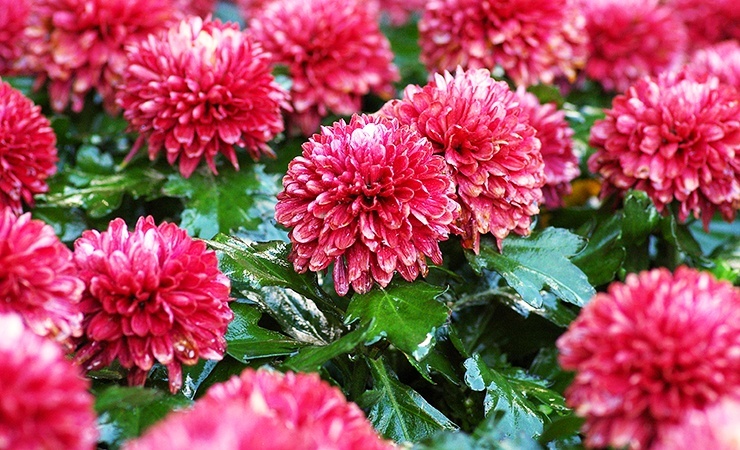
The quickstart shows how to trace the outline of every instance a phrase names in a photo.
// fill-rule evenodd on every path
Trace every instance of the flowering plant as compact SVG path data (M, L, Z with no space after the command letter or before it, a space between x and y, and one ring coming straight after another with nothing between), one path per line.
M730 2L577 0L427 0L264 0L260 1L0 0L0 359L0 448L212 448L323 449L672 448L688 440L699 448L738 449L740 410L740 55L737 9Z

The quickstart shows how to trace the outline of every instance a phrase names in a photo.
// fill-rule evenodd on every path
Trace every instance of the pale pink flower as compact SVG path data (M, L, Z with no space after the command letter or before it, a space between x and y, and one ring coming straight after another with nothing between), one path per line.
M37 106L28 98L5 82L0 82L0 208L8 207L17 213L21 212L24 205L34 207L34 195L48 191L47 178L57 172L57 160L56 137L48 119L41 114L41 108Z
M679 424L666 428L661 434L657 444L653 446L652 450L673 450L681 448L690 443L691 447L698 450L740 450L740 402L738 398L729 397L721 400L712 406L704 410L691 410L686 413L683 419Z
M131 385L143 385L148 372L156 361L168 369L170 390L175 393L182 384L182 364L193 365L200 359L221 360L225 350L224 334L233 314L228 306L230 281L219 269L215 252L207 250L205 242L191 239L184 230L171 223L156 224L150 216L138 220L134 230L130 232L121 218L112 220L107 231L86 230L75 243L74 259L87 286L81 304L84 315L84 333L75 359L88 370L100 369L117 359L123 368L129 369L128 379Z
M322 118L330 114L349 115L360 112L363 95L373 93L385 98L391 98L396 93L392 83L399 80L399 74L394 62L388 39L379 30L377 5L359 0L281 0L271 2L257 13L248 24L257 38L272 55L274 62L287 67L292 83L290 94L293 112L289 115L292 125L305 135L309 135L317 130Z
M565 112L558 109L555 103L541 104L536 96L520 87L516 92L524 114L528 116L530 125L536 130L536 136L541 142L541 152L544 164L544 169L546 184L542 187L543 197L542 203L549 208L556 208L563 205L563 197L571 193L571 181L580 175L579 158L573 153L573 130L569 125L565 117Z
M150 159L154 159L164 149L168 163L173 164L179 159L180 173L188 178L204 158L212 172L217 173L214 157L221 152L238 170L238 162L235 146L243 147L256 160L263 154L275 157L267 143L284 128L280 107L287 104L287 94L275 81L272 75L269 57L250 35L241 31L236 24L190 17L159 36L151 35L139 44L128 48L129 63L117 100L129 122L131 131L139 131L147 139ZM139 141L132 151L132 156L138 149Z
M673 13L685 23L689 34L689 44L692 49L698 49L717 42L731 39L740 40L740 9L736 0L662 0L673 9Z
M122 79L127 63L124 47L164 28L177 14L173 0L35 0L26 34L31 69L40 73L39 82L47 80L52 109L58 112L64 111L71 101L73 111L78 112L82 110L87 94L92 91L101 95L107 109L111 112L115 111L115 89Z
M449 73L437 74L424 88L412 84L405 89L403 99L390 101L379 112L384 115L397 118L401 124L411 125L430 141L436 153L443 155L451 173L462 209L458 223L464 246L478 252L481 234L493 233L499 244L512 231L521 235L529 235L532 216L538 214L545 180L544 165L540 149L541 144L520 105L516 94L510 90L506 83L493 80L487 69L467 70L458 69L454 76Z
M348 402L340 390L321 380L317 374L285 373L247 369L242 374L210 388L204 396L197 401L191 410L173 413L149 430L140 438L126 444L125 450L158 450L164 448L176 450L195 448L225 448L243 450L258 448L308 450L322 449L327 450L389 450L395 448L393 444L380 438L357 405Z
M13 72L12 68L23 51L23 33L26 26L30 11L31 5L31 0L0 0L0 75L6 75Z
M87 391L91 383L79 374L79 369L70 362L56 343L40 337L25 329L20 318L13 314L0 314L0 386L2 390L0 397L0 448L19 450L42 449L93 450L97 440L96 417L93 409L94 397Z
M72 253L58 238L50 226L39 220L32 220L29 213L17 216L8 208L1 208L0 216L0 313L14 312L20 315L31 330L41 336L48 336L67 345L70 338L80 336L82 332L82 315L79 304L84 286L78 275L72 259Z
M575 371L575 379L566 392L567 401L585 421L584 429L587 446L639 449L650 449L664 430L678 424L689 411L706 409L726 396L740 394L740 304L740 291L727 282L714 279L711 274L680 266L672 275L665 267L627 276L625 282L613 282L605 293L599 293L584 308L565 334L558 339L559 361L564 369Z
M449 228L457 214L453 187L442 158L433 154L432 146L413 129L386 118L354 115L348 125L342 120L316 134L303 145L303 154L292 161L283 180L284 190L278 194L275 217L278 222L291 229L289 236L293 244L290 258L297 272L322 271L333 263L333 278L337 293L344 296L351 286L358 293L367 293L375 282L384 287L388 285L397 270L408 282L427 274L427 257L435 264L442 264L442 255L437 242L448 239Z
M586 18L586 27L589 37L589 55L585 68L586 76L598 82L608 91L625 92L633 82L646 75L657 76L662 72L677 69L684 61L686 51L687 37L685 26L670 7L660 4L658 0L580 0L581 8Z
M715 77L701 83L682 73L662 75L656 79L645 78L638 81L623 95L619 95L613 100L612 108L605 111L607 118L597 121L591 129L590 144L597 150L589 159L589 169L603 177L602 196L633 189L645 191L661 212L672 202L678 203L678 218L683 223L692 212L695 218L701 218L706 228L715 212L719 211L727 221L732 221L740 204L740 106L737 90L730 86L720 84Z
M710 76L716 76L721 82L732 85L740 91L740 43L736 40L728 40L697 50L692 56L689 62L686 66L686 70L694 77L698 79L704 79Z
M485 68L492 70L498 66L518 85L533 85L539 82L553 83L557 77L564 76L571 80L575 79L577 70L585 63L587 55L585 21L574 0L429 0L419 23L421 59L431 73L452 70L459 66L472 69Z

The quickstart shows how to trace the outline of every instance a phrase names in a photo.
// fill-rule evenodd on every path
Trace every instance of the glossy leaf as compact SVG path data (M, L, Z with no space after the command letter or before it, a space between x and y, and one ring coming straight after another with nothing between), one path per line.
M650 199L644 191L631 191L625 196L623 211L624 218L622 222L623 240L630 244L639 244L643 242L657 226L660 220L660 215Z
M304 344L278 332L261 328L258 323L263 313L254 306L242 303L232 302L230 306L234 313L234 320L230 323L225 337L227 342L227 353L238 360L244 362L259 358L288 355L293 353Z
M368 331L372 326L372 322L366 326L362 327L350 332L333 342L327 345L306 347L300 350L294 355L285 360L282 366L288 369L299 372L318 372L322 366L328 361L338 356L352 352L357 347L365 342L368 337Z
M587 276L590 283L595 287L612 281L625 260L626 252L621 242L622 230L622 215L613 215L602 222L598 223L590 236L586 247L571 259L572 263L579 267Z

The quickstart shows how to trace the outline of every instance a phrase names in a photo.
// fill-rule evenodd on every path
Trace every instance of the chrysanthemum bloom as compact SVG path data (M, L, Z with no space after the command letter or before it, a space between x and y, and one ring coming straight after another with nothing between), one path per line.
M23 53L22 44L22 38L24 30L26 26L30 10L30 0L0 0L0 75L5 75L12 72L12 68L17 58Z
M668 427L662 432L658 442L651 450L673 450L681 448L690 443L692 448L711 450L735 450L740 449L740 404L740 399L729 397L723 399L705 410L689 410L680 423L672 427Z
M34 195L48 191L47 178L56 173L57 154L56 137L48 119L42 115L40 107L33 104L31 100L5 82L0 82L0 208L8 207L17 213L21 212L24 204L30 207L34 206Z
M216 0L175 0L175 4L176 9L186 16L189 15L194 15L202 17L206 17L210 14L214 13L216 8Z
M661 212L674 200L678 203L678 217L683 223L691 213L702 220L706 228L715 212L719 210L727 221L732 221L740 204L740 132L738 91L728 85L720 84L715 77L702 83L681 73L662 75L656 79L647 78L639 80L624 94L615 98L604 119L597 121L591 129L590 144L597 150L588 161L589 169L604 178L603 195L633 189L645 191Z
M689 36L689 44L691 48L696 49L729 39L740 39L740 11L736 0L664 0L673 10L673 14L680 18L686 25Z
M264 7L250 22L250 28L272 56L275 62L287 66L292 82L290 94L293 108L290 120L304 135L309 135L317 130L322 118L331 113L339 115L349 115L361 111L361 98L370 92L390 99L395 93L392 83L399 79L399 72L394 64L389 42L379 29L377 5L359 0L278 0Z
M136 151L141 140L146 136L151 160L164 149L168 163L173 164L179 159L180 173L188 178L204 158L212 172L217 173L214 157L221 152L238 170L238 163L235 146L244 147L255 160L262 154L276 156L266 143L283 130L281 105L287 105L287 94L275 81L272 75L269 57L257 43L236 24L191 17L174 26L160 36L151 35L139 44L128 48L129 63L117 100L130 124L130 130L142 133L132 153Z
M275 217L278 222L292 229L289 234L293 245L290 257L297 272L322 271L333 263L333 276L336 292L344 296L351 286L357 293L367 293L375 281L385 288L397 270L409 282L427 273L426 257L436 264L443 263L438 241L447 240L450 225L456 217L458 208L454 200L454 188L442 158L434 155L430 143L411 128L385 118L354 115L348 125L342 120L314 135L303 147L303 154L292 161L283 180L284 190L278 194Z
M493 80L488 70L482 69L464 71L459 68L454 76L449 73L435 75L434 79L424 87L410 85L404 90L404 99L388 102L379 113L396 118L403 124L411 125L430 141L436 153L443 155L452 175L462 209L458 223L464 246L478 252L481 234L492 233L500 243L512 231L523 236L530 233L531 216L538 214L545 180L544 166L540 148L541 144L520 105L515 93L511 91L506 83Z
M516 92L523 111L529 118L529 123L537 131L536 136L541 142L541 152L544 164L544 169L546 184L542 187L543 197L542 203L550 208L556 208L563 205L563 196L571 193L571 181L580 175L579 160L573 151L573 130L569 125L565 117L565 112L558 109L555 103L541 104L536 96L519 87Z
M518 85L533 85L539 82L552 83L556 78L563 75L572 80L576 75L576 70L583 66L587 57L585 21L574 0L429 0L419 23L421 59L430 72L452 70L457 67L494 69L498 65Z
M390 23L396 26L402 25L409 21L412 15L417 14L421 14L424 10L427 0L377 0L380 6L381 13L389 19Z
M268 4L278 0L231 0L234 2L244 18L247 20L251 19L254 16L263 8Z
M664 429L679 423L688 412L709 407L726 395L736 395L740 390L740 292L728 282L715 280L710 274L685 267L680 267L672 274L664 268L628 275L624 283L613 282L606 293L599 293L584 308L565 334L557 342L560 363L565 369L576 371L575 379L566 392L567 403L575 408L576 414L585 418L586 445L597 447L611 446L615 448L650 449Z
M321 380L317 374L285 373L247 369L239 376L212 387L194 406L192 410L173 413L149 430L140 438L127 444L125 450L154 450L168 447L174 450L194 448L192 442L200 443L196 448L223 448L244 449L259 448L308 450L312 449L345 450L363 449L372 450L389 450L396 447L391 443L381 440L358 406L347 401L339 389Z
M76 357L77 361L89 370L98 369L118 359L122 367L129 369L129 383L135 385L143 385L148 372L156 361L168 368L170 390L175 393L181 386L182 364L193 365L200 358L218 360L222 358L225 348L224 334L233 314L228 306L230 286L228 278L220 272L215 252L207 250L204 242L194 240L172 222L155 226L153 217L140 218L133 231L129 231L122 219L113 219L107 231L87 230L75 243L74 259L87 286L81 305L85 314L84 331Z
M79 304L84 286L78 275L72 259L72 253L58 238L51 227L38 220L32 220L30 214L16 215L8 208L1 208L0 213L0 313L14 312L19 314L31 330L41 336L48 336L62 343L68 343L69 338L82 335L82 315Z
M710 76L716 76L721 82L729 84L740 90L740 43L735 40L729 40L700 49L694 53L685 69L695 78L700 79L705 79Z
M127 65L124 47L164 28L177 14L173 0L35 0L26 34L29 41L27 50L32 54L32 68L41 74L39 80L48 80L48 89L52 108L56 111L63 111L71 102L73 111L78 112L82 110L86 95L93 90L101 95L108 110L115 111L115 88L121 81L123 72Z
M82 377L77 367L67 360L62 350L56 343L40 337L25 328L20 318L13 314L0 314L0 386L2 390L0 397L0 449L53 449L92 450L97 440L96 419L93 408L94 398L88 391L89 381Z

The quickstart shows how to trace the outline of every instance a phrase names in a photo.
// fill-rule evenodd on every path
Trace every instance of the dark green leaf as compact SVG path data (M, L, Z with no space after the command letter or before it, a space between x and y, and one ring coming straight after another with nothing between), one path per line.
M518 292L525 301L535 308L541 308L544 300L539 291L546 288L563 300L581 306L585 304L596 293L585 274L568 259L579 252L587 243L584 239L564 229L547 228L542 231L537 231L527 238L509 236L503 242L503 249L500 253L492 239L481 242L480 255L465 252L473 268L480 273L484 269L497 271L508 284Z
M657 226L660 220L660 215L650 199L644 191L631 191L625 196L623 211L624 217L622 225L623 234L622 239L629 244L641 244Z
M230 306L234 313L234 320L230 323L226 334L227 348L227 353L242 362L247 362L253 359L276 356L288 355L294 352L304 344L275 331L265 329L257 326L262 314L255 306L242 303L232 302Z
M473 437L461 431L448 431L438 433L423 440L412 447L413 450L459 450L463 449L468 450L484 450L477 443Z
M621 215L613 215L604 221L597 224L593 232L589 238L588 245L580 252L571 259L572 263L579 267L587 276L590 283L596 287L614 280L615 275L622 265L626 255L625 248L621 245L622 219Z
M366 326L361 327L345 335L339 339L327 345L306 347L298 351L298 353L290 357L283 363L283 367L298 372L316 372L320 370L321 366L330 360L338 356L352 352L357 346L364 343L368 337L368 332L373 323L371 323Z
M448 316L448 308L436 299L445 289L419 281L412 283L393 283L386 288L372 290L366 294L354 295L347 309L346 324L358 319L362 325L373 323L368 334L369 339L386 337L395 347L419 360L425 357L433 346L435 330L444 324Z
M69 243L77 239L88 227L84 214L80 209L74 208L64 208L45 205L37 205L32 211L33 217L43 221L52 227L55 233L62 242Z

